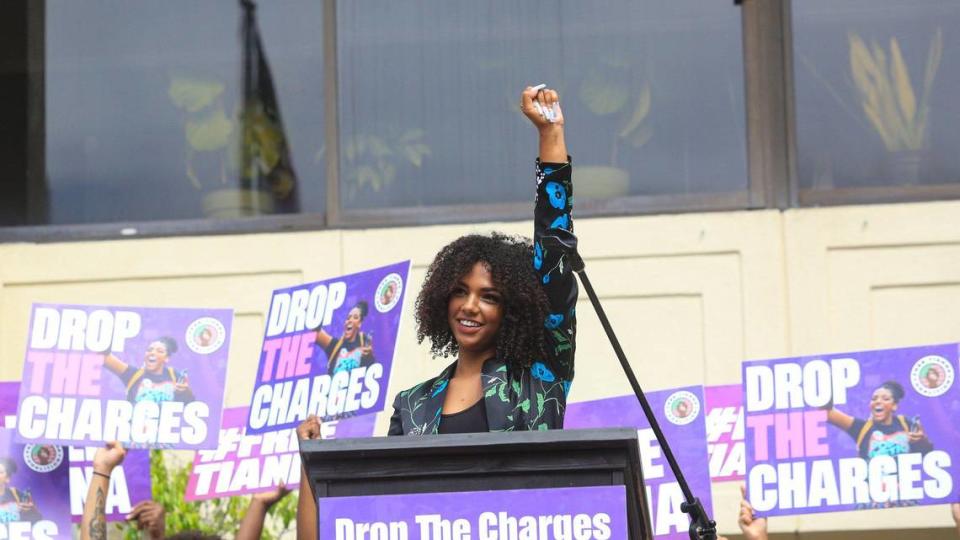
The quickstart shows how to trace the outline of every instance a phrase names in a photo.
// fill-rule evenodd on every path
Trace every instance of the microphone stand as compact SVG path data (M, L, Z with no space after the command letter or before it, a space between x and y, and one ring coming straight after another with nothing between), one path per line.
M680 509L690 517L689 537L692 540L716 540L716 523L707 515L699 498L695 497L686 481L655 416L632 370L585 271L585 264L577 251L575 239L566 240L557 236L544 235L540 241L545 251L549 247L557 248L565 254L572 269L579 277L598 316L602 325L650 425L677 480L685 499Z

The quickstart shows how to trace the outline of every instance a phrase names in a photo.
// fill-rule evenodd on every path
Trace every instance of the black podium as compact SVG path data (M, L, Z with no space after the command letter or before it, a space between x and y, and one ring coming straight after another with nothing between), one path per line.
M558 430L527 432L388 437L301 442L301 454L315 498L381 495L602 486L626 486L628 532L630 540L651 539L652 535L640 464L636 430L623 428L615 429Z

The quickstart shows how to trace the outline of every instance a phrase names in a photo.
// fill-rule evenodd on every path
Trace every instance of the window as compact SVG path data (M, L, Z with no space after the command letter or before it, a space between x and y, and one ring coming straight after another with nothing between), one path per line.
M382 0L371 2L337 2L339 85L341 201L345 216L356 210L376 210L362 215L366 218L399 208L448 207L482 204L528 203L531 196L532 162L536 154L536 133L518 111L520 88L542 82L558 89L569 127L566 140L576 162L578 208L634 210L647 198L682 209L685 195L743 194L748 189L740 13L730 5L704 1L682 4L652 1L606 3L602 9L591 3L564 1L530 4L499 0L481 2L424 0L399 3Z
M926 0L906 3L889 0L807 0L793 3L796 114L799 186L801 203L808 204L960 197L960 143L960 103L955 90L960 84L960 4L946 0Z
M44 201L34 210L44 215L46 224L60 225L162 221L324 211L324 169L319 155L323 142L321 4L314 0L293 0L265 3L249 11L250 20L259 27L260 41L253 39L253 25L243 26L248 12L238 1L199 2L176 0L131 3L118 10L116 3L99 0L46 0L43 22L43 126L30 144L43 147L45 178L32 178L32 191L42 193ZM277 124L271 108L279 108L282 124ZM262 45L263 62L257 57L257 45ZM251 79L244 92L244 73Z
M960 84L960 6L954 0L810 0L787 2L616 0L602 4L562 0L536 3L483 0L344 1L340 0L145 0L120 9L105 0L8 0L0 10L0 45L6 53L0 69L0 154L9 180L0 186L0 241L114 237L126 230L152 235L261 231L350 226L400 225L518 218L528 213L536 135L517 109L521 87L542 82L558 89L569 125L567 141L577 167L577 209L579 216L960 198L960 100L952 90Z

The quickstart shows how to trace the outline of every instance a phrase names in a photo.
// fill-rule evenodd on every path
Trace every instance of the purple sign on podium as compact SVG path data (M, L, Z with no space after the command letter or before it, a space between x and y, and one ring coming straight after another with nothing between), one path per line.
M580 539L623 540L628 537L625 486L600 486L593 487L440 493L347 497L323 497L318 499L319 539L356 540L363 538L389 538L417 540L450 540L523 538L569 540Z

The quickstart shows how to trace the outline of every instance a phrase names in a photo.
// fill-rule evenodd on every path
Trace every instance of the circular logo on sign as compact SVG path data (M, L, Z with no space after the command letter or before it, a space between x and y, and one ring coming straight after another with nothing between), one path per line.
M954 381L954 368L946 358L938 355L928 355L918 360L912 367L910 377L913 388L922 395L929 397L935 397L944 394L952 385Z
M395 273L391 273L385 277L381 281L376 290L375 297L375 307L380 313L385 313L393 309L399 302L403 286L403 281L399 274Z
M42 473L46 473L54 470L63 462L63 448L59 446L35 444L28 444L24 446L23 455L24 462L31 470Z
M699 414L701 405L699 400L696 395L688 391L677 391L669 396L664 405L664 412L668 420L672 423L678 425L685 425L694 421Z
M200 354L209 354L218 350L224 344L226 337L226 333L224 325L217 319L210 317L203 317L196 320L189 325L185 334L185 340L189 348L194 352Z

